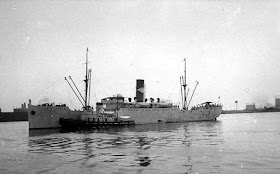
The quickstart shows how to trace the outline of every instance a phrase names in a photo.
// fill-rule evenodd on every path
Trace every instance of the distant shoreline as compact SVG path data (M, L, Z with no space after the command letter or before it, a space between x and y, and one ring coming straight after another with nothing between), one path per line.
M280 112L280 108L262 108L264 109L259 109L245 110L247 109L241 110L223 110L221 114L232 114L247 113L255 113L270 112Z

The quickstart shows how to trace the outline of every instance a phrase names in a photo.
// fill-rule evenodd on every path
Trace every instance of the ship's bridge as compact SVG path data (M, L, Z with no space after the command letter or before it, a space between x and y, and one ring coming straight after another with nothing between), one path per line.
M113 96L115 97L109 97L101 99L102 104L103 103L114 102L124 102L124 97L117 97Z
M124 101L124 97L120 96L112 96L114 97L109 97L101 99L101 102L104 106L105 104L106 109L114 109L123 107Z

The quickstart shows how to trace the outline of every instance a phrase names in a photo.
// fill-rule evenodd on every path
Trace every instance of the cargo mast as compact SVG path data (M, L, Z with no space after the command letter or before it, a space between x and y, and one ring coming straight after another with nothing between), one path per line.
M186 58L184 59L185 63L184 76L183 84L184 90L184 100L183 109L188 109L186 107L187 103L186 88L187 84L186 86Z
M70 75L69 78L71 80L80 96L81 97L79 97L74 89L67 79L65 76L65 79L68 83L71 88L79 100L82 104L84 109L89 109L90 107L89 108L90 96L90 90L91 84L89 84L89 82L91 83L91 70L92 69L88 70L88 49L87 47L86 56L86 73L84 83L85 81L85 97L84 99L76 85ZM88 98L88 94L89 92L89 96ZM83 101L84 103L81 102Z
M88 87L88 49L87 47L86 56L86 70L85 81L84 79L85 83L85 100L84 101L85 103L84 107L85 105L85 109L88 109L87 103L87 99Z

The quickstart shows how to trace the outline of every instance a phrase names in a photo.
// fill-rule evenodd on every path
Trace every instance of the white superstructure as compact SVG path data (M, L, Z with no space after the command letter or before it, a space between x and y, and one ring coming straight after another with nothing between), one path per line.
M125 102L124 97L120 96L115 97L109 97L101 100L101 103L98 103L98 106L102 106L103 111L105 107L108 110L116 109L117 115L122 116L128 116L135 121L135 124L164 123L175 122L202 121L206 121L215 120L220 115L222 110L222 106L211 102L206 102L199 105L195 107L193 107L189 110L181 109L177 106L170 103L164 103L159 101L154 103L154 101L149 103L143 102L137 103L139 102ZM97 111L101 109L97 107Z

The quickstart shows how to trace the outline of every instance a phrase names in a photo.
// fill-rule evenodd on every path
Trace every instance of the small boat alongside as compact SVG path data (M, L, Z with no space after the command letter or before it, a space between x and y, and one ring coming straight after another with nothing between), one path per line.
M68 118L60 118L59 123L62 127L64 129L85 129L97 128L104 127L121 126L126 126L135 125L135 122L132 120L126 120L128 121L123 120L105 121L106 120L102 121L94 120L95 119L89 120L91 119L86 120L76 119L76 120Z

